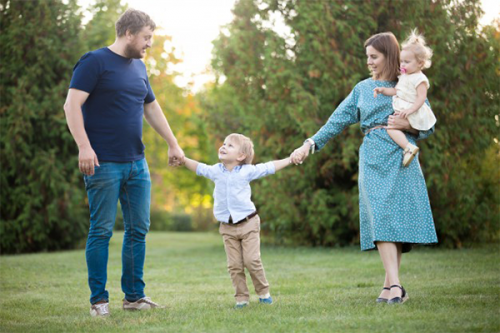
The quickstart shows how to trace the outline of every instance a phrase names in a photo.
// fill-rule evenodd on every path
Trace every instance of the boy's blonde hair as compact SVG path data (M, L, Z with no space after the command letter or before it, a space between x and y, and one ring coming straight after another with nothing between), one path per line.
M417 29L413 29L410 34L408 38L403 42L402 46L402 50L408 50L414 53L416 58L419 62L423 63L422 69L425 69L431 67L431 60L433 52L426 44L425 37L424 39L423 35L418 33Z
M241 164L251 164L254 156L254 147L253 143L250 138L247 137L241 134L236 133L232 133L226 137L226 140L229 140L235 143L240 146L240 153L245 154L246 156L245 160L242 161Z

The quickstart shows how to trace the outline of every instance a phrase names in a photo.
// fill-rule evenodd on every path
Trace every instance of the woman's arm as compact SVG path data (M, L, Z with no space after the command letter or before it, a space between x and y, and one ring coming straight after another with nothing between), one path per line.
M300 147L295 150L290 156L292 163L297 164L301 163L306 159L309 154L309 150L313 145L315 151L321 150L329 140L336 136L348 126L360 121L360 116L358 108L359 86L357 85L335 110L329 118L325 125L322 126L314 136L309 139Z
M411 133L411 134L418 135L419 131L412 128L408 120L399 116L400 114L399 112L395 112L394 114L389 116L387 129L392 129L399 130Z
M417 141L420 140L425 139L434 133L435 128L434 126L428 130L424 131L420 131L412 128L407 119L402 118L398 116L398 112L393 115L389 116L388 124L387 129L392 129L401 130L412 134L417 136Z

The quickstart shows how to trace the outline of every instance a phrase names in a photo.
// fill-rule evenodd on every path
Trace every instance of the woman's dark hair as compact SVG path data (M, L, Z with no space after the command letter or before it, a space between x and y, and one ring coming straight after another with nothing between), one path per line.
M400 51L399 44L396 38L393 33L389 32L384 32L372 36L364 42L365 50L367 46L371 46L384 55L385 59L385 66L383 72L378 76L373 73L373 79L378 80L382 78L391 81L396 81L398 76L400 73Z

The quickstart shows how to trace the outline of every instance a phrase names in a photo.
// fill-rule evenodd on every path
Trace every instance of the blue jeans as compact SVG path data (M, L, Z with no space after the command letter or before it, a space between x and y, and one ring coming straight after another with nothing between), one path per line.
M124 163L102 162L96 167L94 176L83 175L88 197L90 212L90 227L86 247L86 258L88 270L88 281L91 292L90 303L94 304L100 301L109 301L109 295L106 289L109 241L112 235L116 216L118 199L120 200L124 221L124 236L122 252L122 272L121 285L127 301L135 301L146 296L144 292L143 269L145 257L145 240L150 224L151 181L146 159L138 161Z

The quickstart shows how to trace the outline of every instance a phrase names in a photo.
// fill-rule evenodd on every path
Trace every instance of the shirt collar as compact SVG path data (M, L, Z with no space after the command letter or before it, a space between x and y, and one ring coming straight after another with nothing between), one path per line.
M243 165L238 165L233 168L233 171L238 172L241 170L242 166ZM223 163L219 163L221 164L222 171L225 172L230 172L224 165Z

